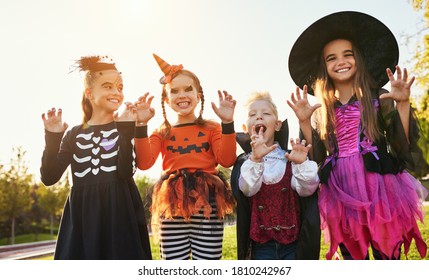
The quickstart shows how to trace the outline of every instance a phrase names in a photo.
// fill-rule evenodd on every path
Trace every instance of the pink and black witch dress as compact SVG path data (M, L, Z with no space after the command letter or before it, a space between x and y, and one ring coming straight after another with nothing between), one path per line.
M315 160L321 163L320 176L321 183L318 202L321 216L321 226L325 233L326 241L331 244L325 258L332 259L339 245L344 246L354 259L365 259L370 246L382 255L382 259L400 259L401 248L407 254L413 239L421 258L427 254L427 246L421 235L417 221L422 222L424 213L422 202L427 195L427 190L406 169L418 168L414 155L417 148L418 131L415 119L411 112L410 121L409 144L407 141L398 112L390 104L390 108L382 108L378 99L374 96L374 105L378 112L379 125L384 128L385 137L376 142L370 141L366 136L361 124L361 113L358 99L354 95L347 104L341 104L338 100L335 105L336 124L335 129L335 134L330 140L335 148L326 158L326 150L315 130L313 136Z

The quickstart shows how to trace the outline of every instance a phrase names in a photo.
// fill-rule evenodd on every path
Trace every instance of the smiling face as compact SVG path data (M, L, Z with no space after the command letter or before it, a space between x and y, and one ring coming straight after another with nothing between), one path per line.
M274 137L275 131L279 131L281 127L281 121L278 120L277 112L276 111L271 103L265 100L255 100L248 105L248 116L245 128L245 132L252 134L252 127L254 126L257 133L262 129L264 137L267 145L272 145L274 142Z
M93 109L93 113L112 113L119 109L119 108L123 102L124 97L123 92L123 82L121 74L116 70L105 70L97 74L97 76L93 82L91 86L85 89L85 94L86 98L90 100Z
M201 93L198 92L195 82L190 76L183 74L179 74L168 84L166 86L167 96L166 101L169 105L178 115L178 124L192 122L196 120L195 110L200 100Z
M323 52L323 56L325 63L327 72L329 76L334 84L345 83L353 83L354 77L357 71L356 62L351 42L347 40L342 39L338 39L332 41L325 45Z

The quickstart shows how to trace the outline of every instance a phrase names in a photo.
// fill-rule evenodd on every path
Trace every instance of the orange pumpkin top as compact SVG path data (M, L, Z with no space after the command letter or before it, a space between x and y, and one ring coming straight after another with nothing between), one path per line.
M218 174L216 167L219 164L225 167L229 167L233 165L236 159L236 135L233 127L233 123L229 124L223 125L223 132L220 124L213 122L209 122L208 125L200 126L194 123L173 126L168 138L163 140L159 131L154 131L150 137L138 136L135 139L136 157L137 167L142 170L146 170L152 167L161 152L162 158L162 166L164 173L170 174L180 169L187 169L190 173L199 170L213 174Z

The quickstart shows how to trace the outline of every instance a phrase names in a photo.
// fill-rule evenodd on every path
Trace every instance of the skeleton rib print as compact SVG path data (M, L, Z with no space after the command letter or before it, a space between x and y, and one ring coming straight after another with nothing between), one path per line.
M99 131L95 131L88 133L81 133L76 136L76 150L73 155L73 159L77 165L76 171L73 174L77 177L82 178L88 175L97 175L101 172L112 172L117 170L116 161L114 159L118 154L118 144L119 135L117 129L115 128L105 131L103 130Z

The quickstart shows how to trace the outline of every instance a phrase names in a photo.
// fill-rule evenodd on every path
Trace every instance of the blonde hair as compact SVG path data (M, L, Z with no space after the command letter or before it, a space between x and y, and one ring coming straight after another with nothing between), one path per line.
M278 119L278 112L277 107L273 101L271 95L270 96L269 92L263 91L259 91L257 92L253 92L247 100L245 104L245 108L248 109L249 106L256 101L265 101L269 103L273 108L273 110L277 119Z
M364 60L361 52L352 41L347 40L351 42L356 63L357 71L354 78L353 91L355 93L360 105L362 129L371 141L376 141L380 139L381 133L378 127L377 114L372 98L372 93L375 89L374 82L372 78L366 70ZM320 133L322 139L332 152L333 135L335 134L335 125L336 121L334 105L336 101L335 94L335 88L332 81L329 77L326 68L326 64L322 53L317 78L313 84L313 89L316 97L318 97L322 106L316 112L316 127Z

